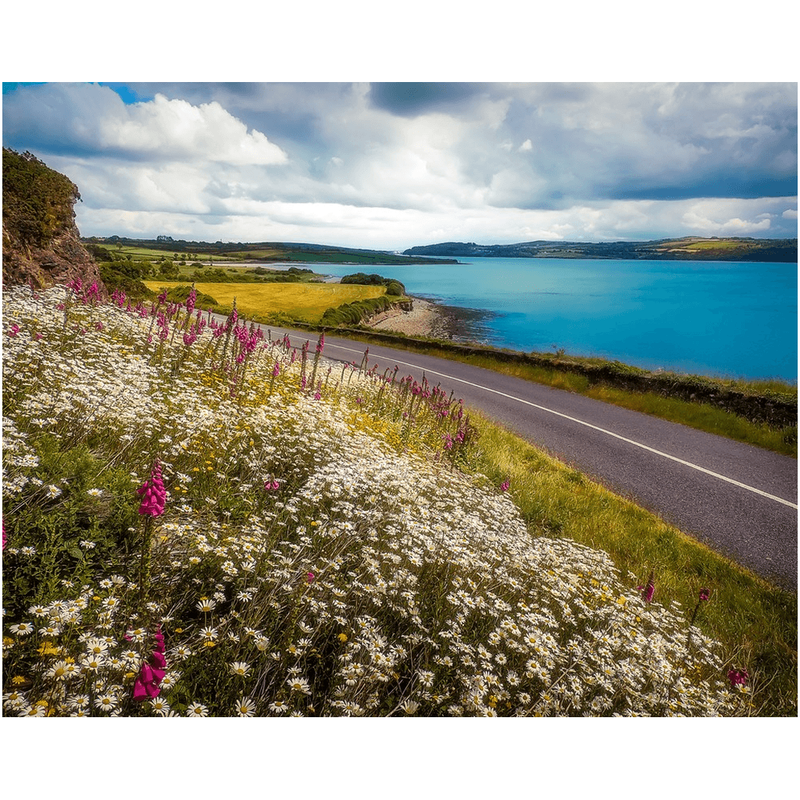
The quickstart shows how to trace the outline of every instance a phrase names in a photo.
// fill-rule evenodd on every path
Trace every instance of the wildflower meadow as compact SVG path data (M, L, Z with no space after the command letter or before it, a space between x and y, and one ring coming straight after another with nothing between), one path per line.
M35 293L21 285L3 294L3 709L6 716L180 716L184 717L347 716L734 716L746 712L747 672L726 673L720 645L706 637L676 605L659 605L651 587L618 570L605 553L525 525L508 482L494 484L476 471L473 455L479 443L463 403L446 388L370 366L368 351L358 365L327 360L323 335L298 348L232 313L226 320L196 308L194 291L183 303L132 303L119 292L104 300L96 289L75 284Z

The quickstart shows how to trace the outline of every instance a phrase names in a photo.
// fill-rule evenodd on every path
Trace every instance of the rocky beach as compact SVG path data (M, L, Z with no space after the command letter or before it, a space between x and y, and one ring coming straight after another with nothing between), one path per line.
M370 320L367 324L372 328L414 336L461 341L486 342L486 337L481 322L493 314L486 311L448 306L414 296L412 311L394 310L383 312Z

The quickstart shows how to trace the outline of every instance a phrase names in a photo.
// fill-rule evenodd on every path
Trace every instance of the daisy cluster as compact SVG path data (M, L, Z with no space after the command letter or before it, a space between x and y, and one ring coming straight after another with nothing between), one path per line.
M259 333L232 315L224 325L161 305L81 304L70 290L58 287L35 296L25 287L4 293L4 524L10 539L4 553L4 605L16 611L4 624L4 710L10 715L315 716L469 716L732 715L738 713L741 693L724 680L719 646L686 621L678 607L649 603L604 553L527 528L509 495L470 469L471 430L462 404L440 388L369 369L368 361L343 367L324 360L322 339L313 354ZM33 498L47 498L52 515L68 514L75 497L68 462L59 474L43 472L40 449L44 434L70 447L85 443L101 465L130 472L129 491L99 482L80 497L81 515L69 517L87 529L76 561L61 557L46 580L26 588L17 578L32 560L46 564L51 540L36 538L21 522ZM140 506L136 489L158 459L166 488L164 514L136 521L116 563L92 559L93 503L103 504L105 518ZM144 700L134 699L134 688L155 648L165 659Z

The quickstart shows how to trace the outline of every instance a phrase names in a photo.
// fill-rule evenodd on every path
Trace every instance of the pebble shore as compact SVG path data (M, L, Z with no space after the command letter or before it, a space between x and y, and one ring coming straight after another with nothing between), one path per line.
M369 322L369 326L379 330L390 331L410 335L438 338L450 338L450 326L447 315L443 308L434 303L414 297L413 304L413 310L408 312L395 310L382 313Z

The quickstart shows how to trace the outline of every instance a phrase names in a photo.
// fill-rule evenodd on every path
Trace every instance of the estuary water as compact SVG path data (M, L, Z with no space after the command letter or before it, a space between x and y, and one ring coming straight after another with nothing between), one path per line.
M769 263L570 259L463 258L457 265L432 264L393 266L316 265L314 270L337 276L363 271L401 280L409 294L435 300L451 307L480 310L464 338L522 351L553 352L562 348L568 354L602 357L647 368L726 377L797 379L797 264Z

